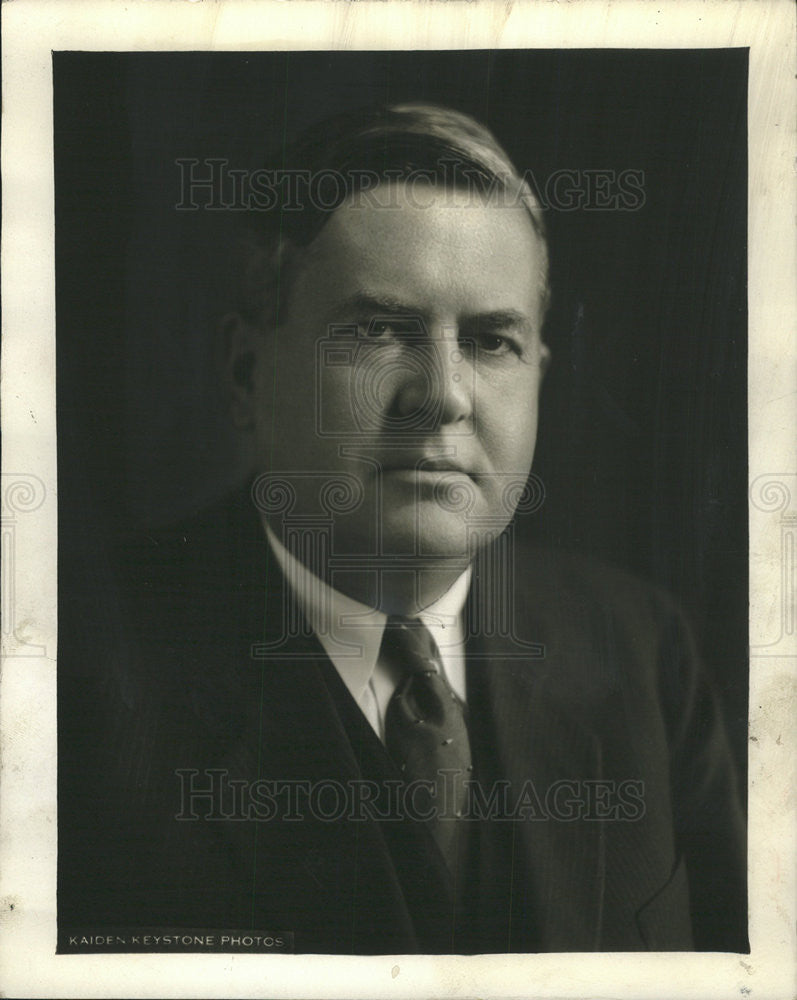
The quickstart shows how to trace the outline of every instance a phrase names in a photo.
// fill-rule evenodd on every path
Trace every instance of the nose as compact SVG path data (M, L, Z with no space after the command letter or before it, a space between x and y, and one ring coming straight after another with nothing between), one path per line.
M414 352L413 363L406 365L396 387L395 410L403 425L414 423L415 418L428 431L430 423L433 427L455 424L469 420L473 409L472 386L468 377L468 367L459 345L456 328L448 327L433 331L419 343L405 343L404 352Z

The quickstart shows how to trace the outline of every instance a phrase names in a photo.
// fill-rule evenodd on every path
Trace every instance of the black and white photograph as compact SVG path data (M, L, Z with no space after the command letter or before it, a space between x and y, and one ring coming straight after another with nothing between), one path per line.
M405 36L395 4L275 4L271 35L243 40L219 10L212 36L163 32L150 42L136 2L123 15L136 40L62 32L35 51L52 84L37 157L48 153L49 212L27 207L25 170L4 155L4 232L3 283L16 309L4 340L3 535L3 803L23 806L30 834L5 834L6 872L0 881L9 946L40 913L47 967L76 996L131 987L131 995L205 995L344 996L349 969L353 996L581 996L594 969L596 998L643 988L681 997L691 981L754 996L757 970L795 943L784 900L794 883L793 742L783 721L793 714L794 476L788 469L784 324L794 311L794 249L782 241L795 183L778 214L772 181L783 115L770 95L795 45L770 74L740 28L712 40L698 19L666 14L636 35L585 23L571 41L552 28L561 13L519 4L531 28L444 36L407 3ZM26 269L25 225L52 277L39 296ZM299 12L334 8L352 18L309 31ZM42 872L46 904L24 895L28 868ZM46 300L51 330L34 331L39 299ZM625 4L629 26L654 6ZM33 371L47 391L25 389ZM62 995L49 977L40 995Z
M477 953L664 950L747 951L745 807L747 648L746 423L746 51L627 52L503 51L54 54L58 406L65 433L59 440L59 949L70 950L228 946L328 954Z

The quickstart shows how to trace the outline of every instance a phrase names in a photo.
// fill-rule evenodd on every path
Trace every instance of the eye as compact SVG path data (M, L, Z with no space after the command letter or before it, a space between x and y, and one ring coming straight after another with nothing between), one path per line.
M392 331L392 326L390 322L385 320L378 320L367 324L363 324L366 337L376 338L388 335Z
M485 362L503 360L524 359L528 338L527 325L522 316L512 311L484 315L465 319L460 327L460 341L463 351L468 353L474 361L479 357Z
M361 320L357 323L362 336L372 339L408 339L421 337L424 332L422 324L417 317L376 317Z
M514 339L500 334L482 330L462 337L460 341L462 351L475 358L492 359L509 358L513 356L521 357L522 352L520 347Z
M475 339L475 343L479 350L492 355L501 355L506 354L514 350L514 346L510 341L503 337L492 333L481 333Z

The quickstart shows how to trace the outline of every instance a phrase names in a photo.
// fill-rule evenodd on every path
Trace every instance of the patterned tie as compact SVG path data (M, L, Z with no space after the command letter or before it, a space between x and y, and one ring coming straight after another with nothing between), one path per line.
M451 870L456 868L459 825L456 821L462 814L466 796L465 782L472 771L469 740L462 705L443 675L439 651L432 634L420 620L391 616L387 622L379 656L386 663L400 670L403 675L386 711L385 736L387 749L400 768L407 783L419 782L407 800L416 818L428 818L430 828ZM430 795L428 782L436 791Z

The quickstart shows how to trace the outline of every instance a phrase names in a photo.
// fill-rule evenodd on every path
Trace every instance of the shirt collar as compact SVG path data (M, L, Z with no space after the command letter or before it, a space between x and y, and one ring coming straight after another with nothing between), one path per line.
M359 701L374 672L387 619L386 614L352 599L324 582L288 551L264 519L266 535L279 565L299 604L301 610L355 700ZM459 623L470 585L471 571L469 566L442 596L422 611L418 616L429 628L440 648L444 650L448 642L447 636L459 632Z

